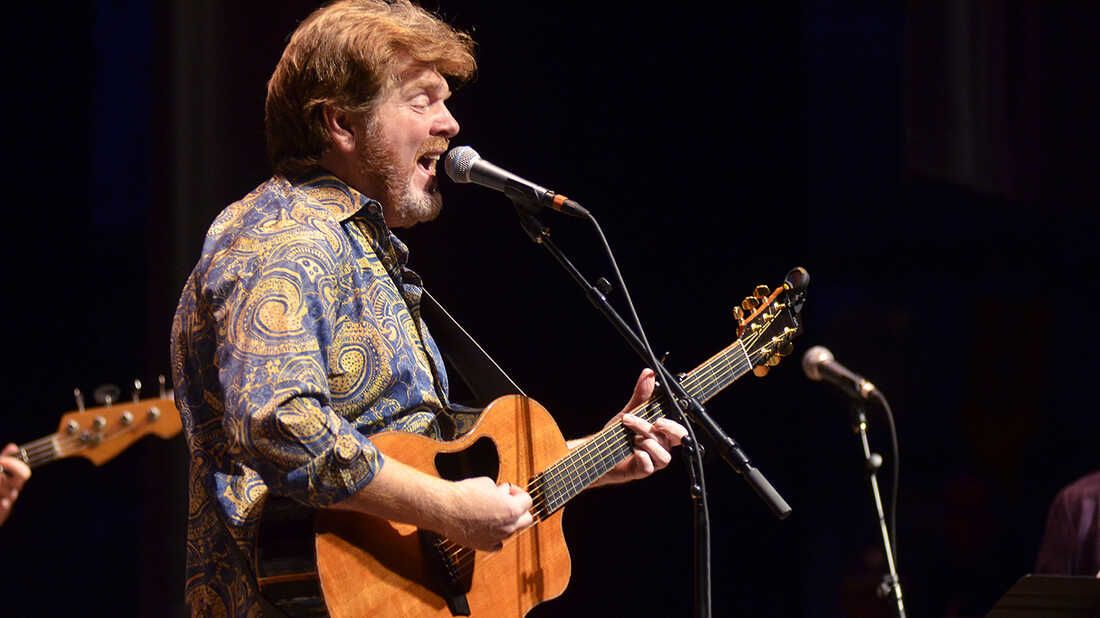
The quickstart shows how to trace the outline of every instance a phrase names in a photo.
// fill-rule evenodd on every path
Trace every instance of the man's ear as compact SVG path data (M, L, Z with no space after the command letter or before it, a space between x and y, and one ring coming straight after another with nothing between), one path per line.
M339 152L349 153L355 151L357 135L354 124L355 117L351 113L328 104L324 104L322 110L322 115L325 127L329 134L331 147Z

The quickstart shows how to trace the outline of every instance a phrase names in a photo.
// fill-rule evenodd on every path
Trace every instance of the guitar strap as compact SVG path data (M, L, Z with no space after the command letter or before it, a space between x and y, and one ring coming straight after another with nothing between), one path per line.
M450 363L481 404L485 405L500 396L511 394L526 395L522 390L473 338L425 288L421 300L421 312L425 322L431 325L431 332L443 357Z
M459 375L482 407L500 396L511 394L524 394L522 390L496 362L425 288L421 295L420 310L424 322L431 325L431 332L443 357ZM272 586L261 586L253 574L263 617L270 618L325 615L323 601L318 587L311 589L303 583L304 589L281 591ZM452 429L461 434L482 410L448 401L447 405L456 425ZM272 497L265 511L278 511L283 499ZM281 537L308 538L307 532L281 533ZM248 564L235 544L230 542L231 549L244 564ZM288 516L287 521L293 522L295 518ZM275 516L275 522L283 519ZM299 554L305 552L297 551L290 553Z

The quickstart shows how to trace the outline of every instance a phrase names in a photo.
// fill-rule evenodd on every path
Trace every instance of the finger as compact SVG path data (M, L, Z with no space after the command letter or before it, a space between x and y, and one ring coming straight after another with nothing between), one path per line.
M636 449L634 452L634 468L640 476L647 476L651 474L655 471L654 464L648 452L644 450Z
M683 426L676 422L666 418L662 418L654 423L654 430L662 434L667 437L667 441L670 446L677 446L681 444L683 438L687 436L687 429Z
M517 509L523 512L526 512L530 510L533 504L533 500L530 495L520 489L518 493L514 494L512 498L518 500L518 504L515 505Z
M671 461L671 454L658 440L651 438L647 438L638 442L636 447L648 454L656 469L664 469Z
M529 511L525 511L516 522L516 526L513 533L518 533L530 527L534 524L534 520L533 516Z
M15 455L18 451L18 447L13 443L8 443L3 449L0 454L7 456Z
M630 400L624 408L624 411L630 410L642 404L650 399L653 393L655 385L655 374L650 368L643 369L634 387Z
M517 515L530 509L533 503L531 496L525 490L518 486L507 481L499 486L511 506L513 513Z
M624 414L622 418L622 423L637 434L646 437L653 437L653 425L647 421L633 414Z
M31 469L22 460L12 457L5 457L0 460L3 471L2 475L8 484L21 489L26 481L31 477Z

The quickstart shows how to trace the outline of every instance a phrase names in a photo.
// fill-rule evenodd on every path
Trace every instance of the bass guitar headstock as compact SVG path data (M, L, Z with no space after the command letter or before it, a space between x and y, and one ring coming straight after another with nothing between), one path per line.
M95 399L104 405L85 409L83 396L79 389L73 389L78 409L62 414L56 433L19 445L17 455L33 468L60 459L77 456L85 458L98 466L115 457L142 437L153 434L165 439L172 438L182 431L182 421L171 392L165 388L164 376L159 376L159 397L140 399L141 382L135 379L131 401L118 401L119 389L112 385L104 385L96 390Z
M803 267L796 267L788 273L782 285L773 290L766 285L758 285L750 296L745 297L741 304L733 309L733 314L738 323L738 336L753 366L754 376L763 377L785 357L793 353L793 341L802 331L801 309L804 303L809 280L809 273Z
M172 398L152 398L131 402L120 402L81 411L73 411L62 415L56 435L58 457L79 456L87 459L97 466L113 458L142 437L153 434L166 439L176 435L182 430L182 423Z

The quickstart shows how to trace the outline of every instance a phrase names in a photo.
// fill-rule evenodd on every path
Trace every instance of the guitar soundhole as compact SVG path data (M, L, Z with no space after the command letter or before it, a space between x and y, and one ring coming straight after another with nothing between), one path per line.
M453 453L438 453L435 458L436 468L442 478L453 481L480 476L486 476L492 479L497 479L500 467L499 454L493 441L487 437L481 437L466 449Z

